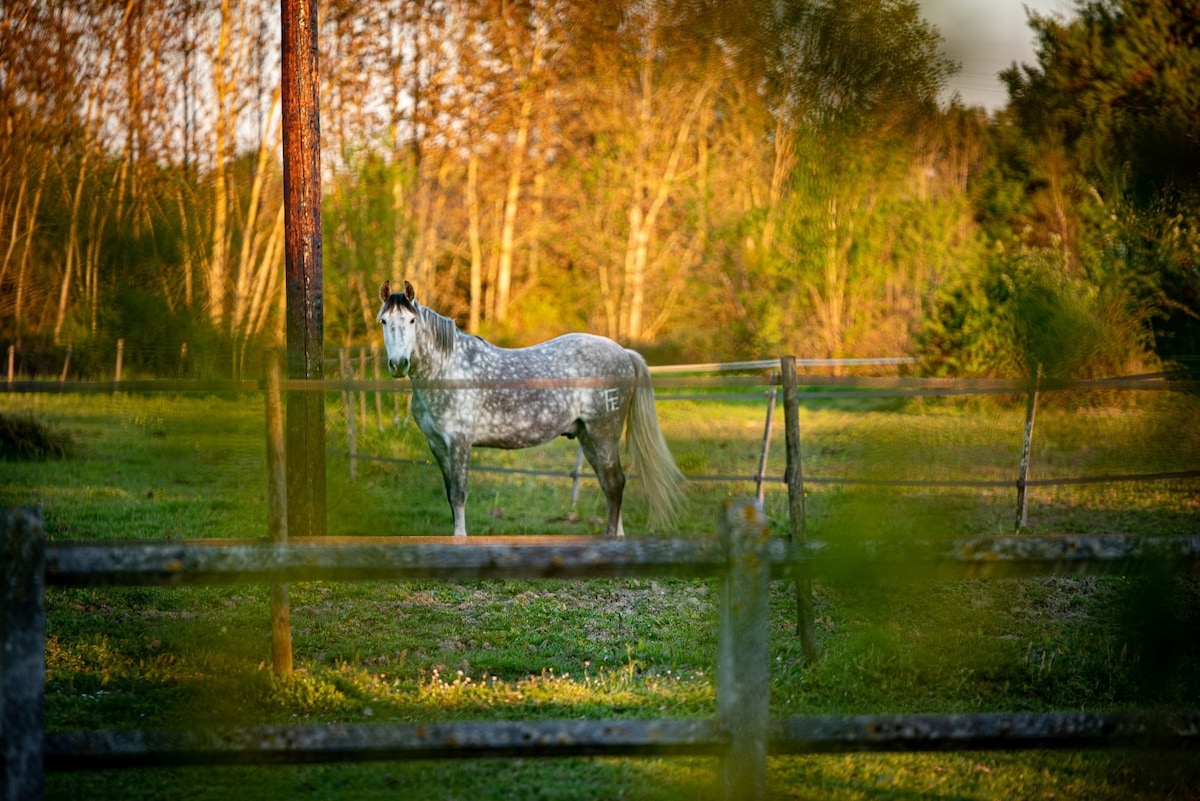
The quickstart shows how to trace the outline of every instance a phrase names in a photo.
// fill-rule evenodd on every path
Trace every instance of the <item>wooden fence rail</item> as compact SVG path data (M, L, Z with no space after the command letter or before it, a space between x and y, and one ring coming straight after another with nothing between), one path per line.
M592 756L728 756L731 737L719 719L666 719L662 720L554 721L498 721L411 725L368 724L246 728L216 732L153 732L125 731L48 733L44 741L44 764L48 772L199 765L251 765L512 757L537 758ZM1200 747L1200 713L1167 714L1111 713L807 716L775 720L768 725L764 753L774 756L810 754L979 750L1069 750L1115 748L1171 750ZM753 793L726 793L733 798L753 798Z
M247 543L237 541L46 544L37 510L10 510L2 515L5 588L0 719L4 743L4 798L36 801L43 796L43 771L134 767L143 765L252 764L479 757L684 754L714 756L722 761L721 780L726 798L763 798L767 755L828 752L1113 747L1200 748L1200 711L1164 715L1091 713L804 717L773 720L769 717L768 591L770 578L907 570L919 575L989 577L1089 572L1200 571L1200 537L987 537L837 548L768 536L765 514L757 500L733 500L722 506L716 539L607 540L557 537L365 539ZM46 586L175 585L288 582L302 580L508 579L643 576L721 576L716 716L704 719L449 723L417 726L363 725L268 727L181 733L128 731L45 733L43 719Z

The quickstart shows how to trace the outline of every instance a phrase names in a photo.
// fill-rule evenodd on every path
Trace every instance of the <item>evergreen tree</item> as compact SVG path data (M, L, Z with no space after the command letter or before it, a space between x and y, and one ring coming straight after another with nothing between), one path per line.
M1152 316L1158 355L1168 360L1200 354L1200 238L1195 217L1200 206L1200 95L1194 88L1200 84L1200 5L1193 0L1092 0L1079 3L1071 21L1033 14L1030 21L1039 42L1037 65L1011 68L1002 75L1010 93L1014 118L1029 141L1035 142L1043 158L1063 157L1074 182L1064 189L1073 207L1073 230L1061 232L1091 280L1102 287L1124 291L1131 311Z

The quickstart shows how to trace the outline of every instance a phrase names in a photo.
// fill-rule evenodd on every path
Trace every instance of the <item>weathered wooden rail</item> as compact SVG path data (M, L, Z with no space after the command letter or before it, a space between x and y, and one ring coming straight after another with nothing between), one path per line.
M761 504L741 499L723 506L716 539L475 538L465 542L444 538L295 540L285 544L219 541L47 544L37 511L12 510L3 514L4 572L2 711L4 798L41 799L45 771L126 768L148 765L255 764L522 756L704 755L719 758L726 798L763 798L768 754L979 749L1186 748L1200 747L1200 710L1174 714L1092 713L798 717L772 720L769 715L768 593L771 577L812 577L848 571L947 577L1001 577L1093 572L1133 574L1146 570L1200 571L1200 535L1173 537L984 537L838 548L769 536ZM178 585L378 580L569 579L622 576L721 576L716 716L702 719L445 723L415 726L341 725L249 728L198 732L44 732L45 586Z

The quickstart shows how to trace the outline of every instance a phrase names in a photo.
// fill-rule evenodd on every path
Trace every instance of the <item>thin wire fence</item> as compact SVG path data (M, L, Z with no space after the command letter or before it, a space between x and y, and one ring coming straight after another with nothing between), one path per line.
M914 400L982 396L1036 397L1056 393L1141 392L1199 394L1200 382L1180 379L1177 373L1160 372L1093 380L925 378L906 376L801 374L801 402ZM406 425L409 392L407 382L401 384L387 377L379 348L342 349L325 363L333 378L322 381L283 380L284 391L320 388L338 398L327 415L328 455L346 459L353 479L361 462L397 465L425 465L429 459L364 452L362 433L371 425L380 432ZM763 404L765 420L755 472L685 472L691 482L754 483L761 497L762 487L785 484L784 472L767 458L774 434L769 412L780 383L778 358L735 362L655 366L650 369L659 402L738 402ZM37 379L21 374L18 348L8 347L7 391L21 393L79 393L113 392L172 393L258 393L264 388L261 379L197 380L180 377L148 380L122 378L123 342L109 356L112 380L86 381L72 379L72 347L63 348L63 366L55 381L52 370ZM803 474L807 485L942 489L1025 489L1139 482L1189 481L1200 477L1200 469L1101 472L1096 474L1029 477L1027 470L1014 473L1011 478L904 478L868 476ZM472 466L477 472L572 480L572 498L577 498L580 481L595 479L578 455L559 470L508 466L483 462ZM795 359L798 368L841 371L860 368L907 369L914 361L904 357L869 359ZM186 345L171 354L180 358L181 377L189 355ZM107 361L91 352L89 361ZM513 381L505 385L525 385L529 382Z
M987 395L1029 396L1059 392L1197 392L1199 383L1181 380L1166 372L1095 380L1043 380L921 378L898 376L847 376L807 375L799 377L802 402L934 398ZM659 402L762 402L766 416L756 472L752 473L685 473L690 482L755 483L757 487L785 484L783 469L768 469L768 456L774 434L770 412L780 380L778 359L735 362L660 366L650 368ZM343 350L339 363L339 380L332 383L341 389L341 415L330 415L332 440L341 438L348 447L329 447L328 454L348 460L353 479L361 462L416 466L426 464L429 459L362 452L357 446L359 426L367 426L373 409L377 429L404 424L408 384L398 390L390 380L382 379L378 350L362 350L357 358ZM955 478L951 479L921 479L804 475L806 485L887 487L917 489L1004 489L1200 479L1200 469L1032 478L1015 470L1012 479ZM471 469L480 472L573 480L573 498L581 480L595 477L583 469L577 452L573 467L559 470L477 464ZM798 368L892 367L912 365L913 359L897 357L876 359L796 359ZM527 381L503 381L505 387L529 386ZM385 423L384 406L395 411ZM471 389L484 384L470 382ZM390 404L382 398L391 393Z

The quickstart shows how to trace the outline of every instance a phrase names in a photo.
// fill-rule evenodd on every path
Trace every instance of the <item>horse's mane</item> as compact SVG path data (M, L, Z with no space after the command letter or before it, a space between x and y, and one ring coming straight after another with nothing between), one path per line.
M418 305L417 310L421 325L431 333L430 345L439 358L448 357L452 352L459 330L453 319L444 316L423 305Z

